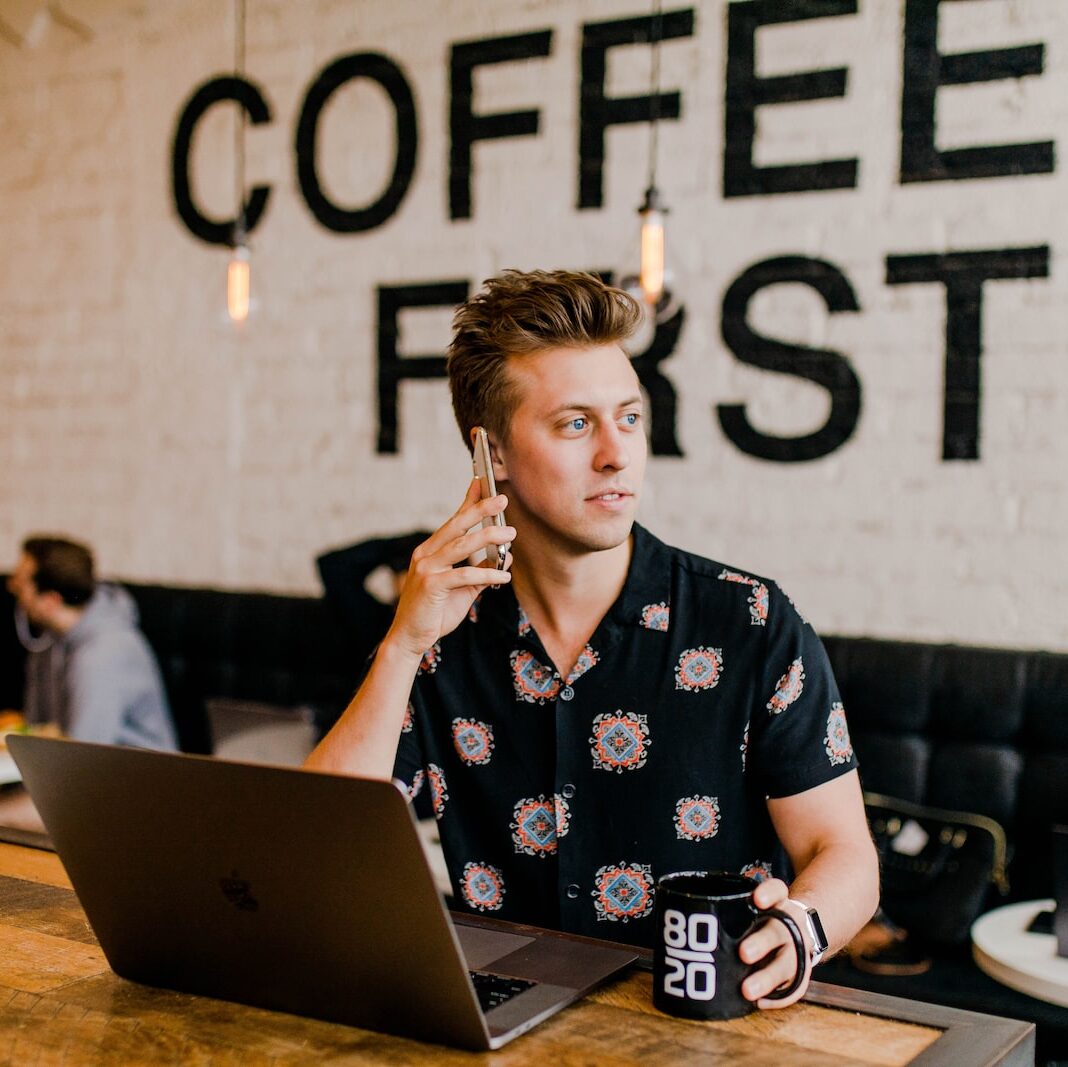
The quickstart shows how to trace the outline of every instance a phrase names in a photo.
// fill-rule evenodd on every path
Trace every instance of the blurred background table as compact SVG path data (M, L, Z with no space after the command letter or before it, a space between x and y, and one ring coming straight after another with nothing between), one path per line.
M1018 991L1057 1005L1068 1007L1068 958L1057 956L1057 941L1053 933L1030 932L1027 928L1041 912L1053 910L1053 898L1013 903L986 913L972 927L973 955L978 966L992 978Z

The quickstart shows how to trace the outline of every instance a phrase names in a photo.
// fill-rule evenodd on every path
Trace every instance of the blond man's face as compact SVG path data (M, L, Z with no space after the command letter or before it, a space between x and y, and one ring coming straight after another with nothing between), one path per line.
M494 474L509 497L509 520L534 529L564 551L578 553L615 548L629 536L640 497L647 457L643 402L638 379L629 360L618 344L587 348L557 348L510 359L507 369L518 397L505 438L497 442L497 461Z

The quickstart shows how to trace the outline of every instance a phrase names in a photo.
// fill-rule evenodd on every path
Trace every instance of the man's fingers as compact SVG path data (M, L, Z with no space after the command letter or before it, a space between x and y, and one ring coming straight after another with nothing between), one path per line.
M480 541L470 551L491 543L503 543L511 538L505 537L500 541L495 541L501 527L487 527L483 530L480 525L483 519L503 512L507 505L507 499L501 494L484 501L470 491L461 508L418 549L415 558L426 558L444 551L470 531ZM450 551L451 558L447 558L447 565L451 565L465 557L452 555ZM477 487L477 481L471 484ZM513 529L510 537L514 537Z
M758 930L746 937L739 947L739 955L744 963L756 963L778 948L788 943L789 939L781 928L781 924L773 922L768 922Z
M437 551L445 544L456 536L454 529L457 525L457 518L478 501L481 495L478 478L473 478L467 488L464 500L454 514L416 549L413 555L413 560L427 557Z
M807 988L807 981L802 983L801 988L788 998L773 1000L764 999L777 989L792 982L797 968L797 958L793 943L779 922L770 921L745 939L739 947L739 955L744 963L760 964L759 969L745 979L742 985L743 996L752 1001L756 1001L761 1008L776 1008L786 1006L801 998Z
M443 545L433 554L425 557L416 564L417 574L428 575L452 568L468 560L472 566L493 565L482 563L487 549L496 557L496 546L510 544L517 534L513 527L503 527L479 527L465 532L450 542Z
M451 568L439 576L440 587L444 589L455 589L469 586L483 588L490 585L500 585L507 584L511 579L510 571L498 570L482 566L468 566Z
M753 899L756 906L761 909L765 909L776 906L786 900L789 894L789 889L785 882L776 878L769 878L758 884L753 893Z
M796 954L785 946L780 946L779 950L758 970L746 978L742 985L743 996L749 1000L756 1001L766 997L777 989L791 982L796 972Z

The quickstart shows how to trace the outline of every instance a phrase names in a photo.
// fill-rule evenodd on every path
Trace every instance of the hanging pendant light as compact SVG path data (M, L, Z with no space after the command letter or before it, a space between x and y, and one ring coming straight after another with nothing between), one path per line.
M245 213L245 109L238 106L235 113L234 136L235 221L231 243L231 254L227 271L227 309L230 319L238 325L247 320L251 306L251 265ZM234 64L235 78L243 78L245 61L245 0L234 0Z
M661 201L659 191L653 183L646 188L644 201L639 209L639 215L641 219L639 284L643 300L654 308L662 298L665 290L665 216L667 212Z
M650 102L649 131L648 178L643 200L638 209L640 221L639 260L637 272L631 267L621 273L619 285L641 302L654 322L662 322L674 315L679 306L673 288L673 280L668 260L665 225L669 210L657 185L658 142L660 111L660 55L662 32L662 0L655 0L650 34L652 51L649 98Z
M227 271L227 309L230 319L236 323L242 323L248 318L251 301L251 275L250 252L244 233L235 238Z

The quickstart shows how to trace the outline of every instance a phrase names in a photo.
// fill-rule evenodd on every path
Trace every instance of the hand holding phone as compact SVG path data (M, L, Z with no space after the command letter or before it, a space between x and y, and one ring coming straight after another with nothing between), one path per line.
M498 495L493 474L487 431L482 426L472 428L473 448L473 463L474 473L479 482L481 499L485 500ZM486 547L486 560L498 570L504 570L510 544L494 545ZM502 527L507 524L503 512L482 519L483 528L493 525Z

